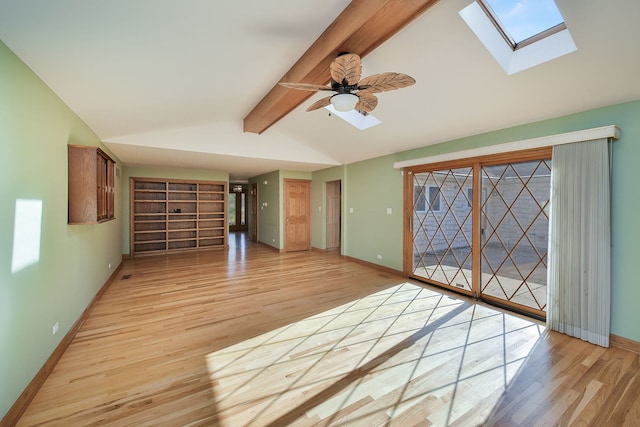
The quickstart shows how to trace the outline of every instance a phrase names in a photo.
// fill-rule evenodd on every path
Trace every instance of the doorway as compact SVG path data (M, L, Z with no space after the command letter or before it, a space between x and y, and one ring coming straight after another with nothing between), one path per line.
M229 223L229 232L240 231L247 231L247 222L246 218L247 208L246 186L237 184L231 186L232 190L229 194L229 205L228 209Z
M341 180L326 182L326 250L338 250L341 245Z

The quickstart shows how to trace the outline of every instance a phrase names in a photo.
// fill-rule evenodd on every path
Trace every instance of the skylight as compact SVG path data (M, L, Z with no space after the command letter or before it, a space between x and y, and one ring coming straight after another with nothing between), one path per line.
M502 32L514 49L518 48L522 43L539 35L543 35L564 29L564 20L554 1L555 0L480 0L497 27Z
M566 25L553 0L476 0L460 11L460 15L470 28L507 74L513 74L566 55L577 50L576 46Z

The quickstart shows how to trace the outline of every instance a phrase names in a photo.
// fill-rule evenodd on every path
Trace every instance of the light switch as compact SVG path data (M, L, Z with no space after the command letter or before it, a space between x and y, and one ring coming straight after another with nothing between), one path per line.
M387 208L386 213L389 215L393 214L392 213L392 208Z
M349 213L353 213L354 211L354 209L353 208L349 208Z

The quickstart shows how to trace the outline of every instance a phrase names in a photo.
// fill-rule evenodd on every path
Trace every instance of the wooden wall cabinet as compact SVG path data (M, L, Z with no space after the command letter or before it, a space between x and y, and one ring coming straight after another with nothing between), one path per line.
M217 181L198 181L138 178L130 178L130 251L132 255L148 253L157 253L169 251L215 248L222 248L228 246L227 213L227 182Z
M87 146L68 145L68 224L81 224L98 223L114 219L114 191L115 187L114 178L115 162L105 153L100 148Z

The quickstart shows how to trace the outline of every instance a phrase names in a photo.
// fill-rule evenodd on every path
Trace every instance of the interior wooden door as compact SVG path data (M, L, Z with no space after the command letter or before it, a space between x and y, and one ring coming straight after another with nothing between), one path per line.
M341 180L336 181L328 182L326 184L326 250L332 250L340 248L341 238Z
M251 185L250 194L251 198L250 205L250 224L251 230L250 237L252 241L257 242L258 240L258 207L257 209L258 201L258 183L252 183Z
M284 223L284 235L285 243L284 248L285 252L296 251L309 250L311 246L310 240L311 234L310 230L311 226L310 184L310 180L284 179L284 212L285 216Z

